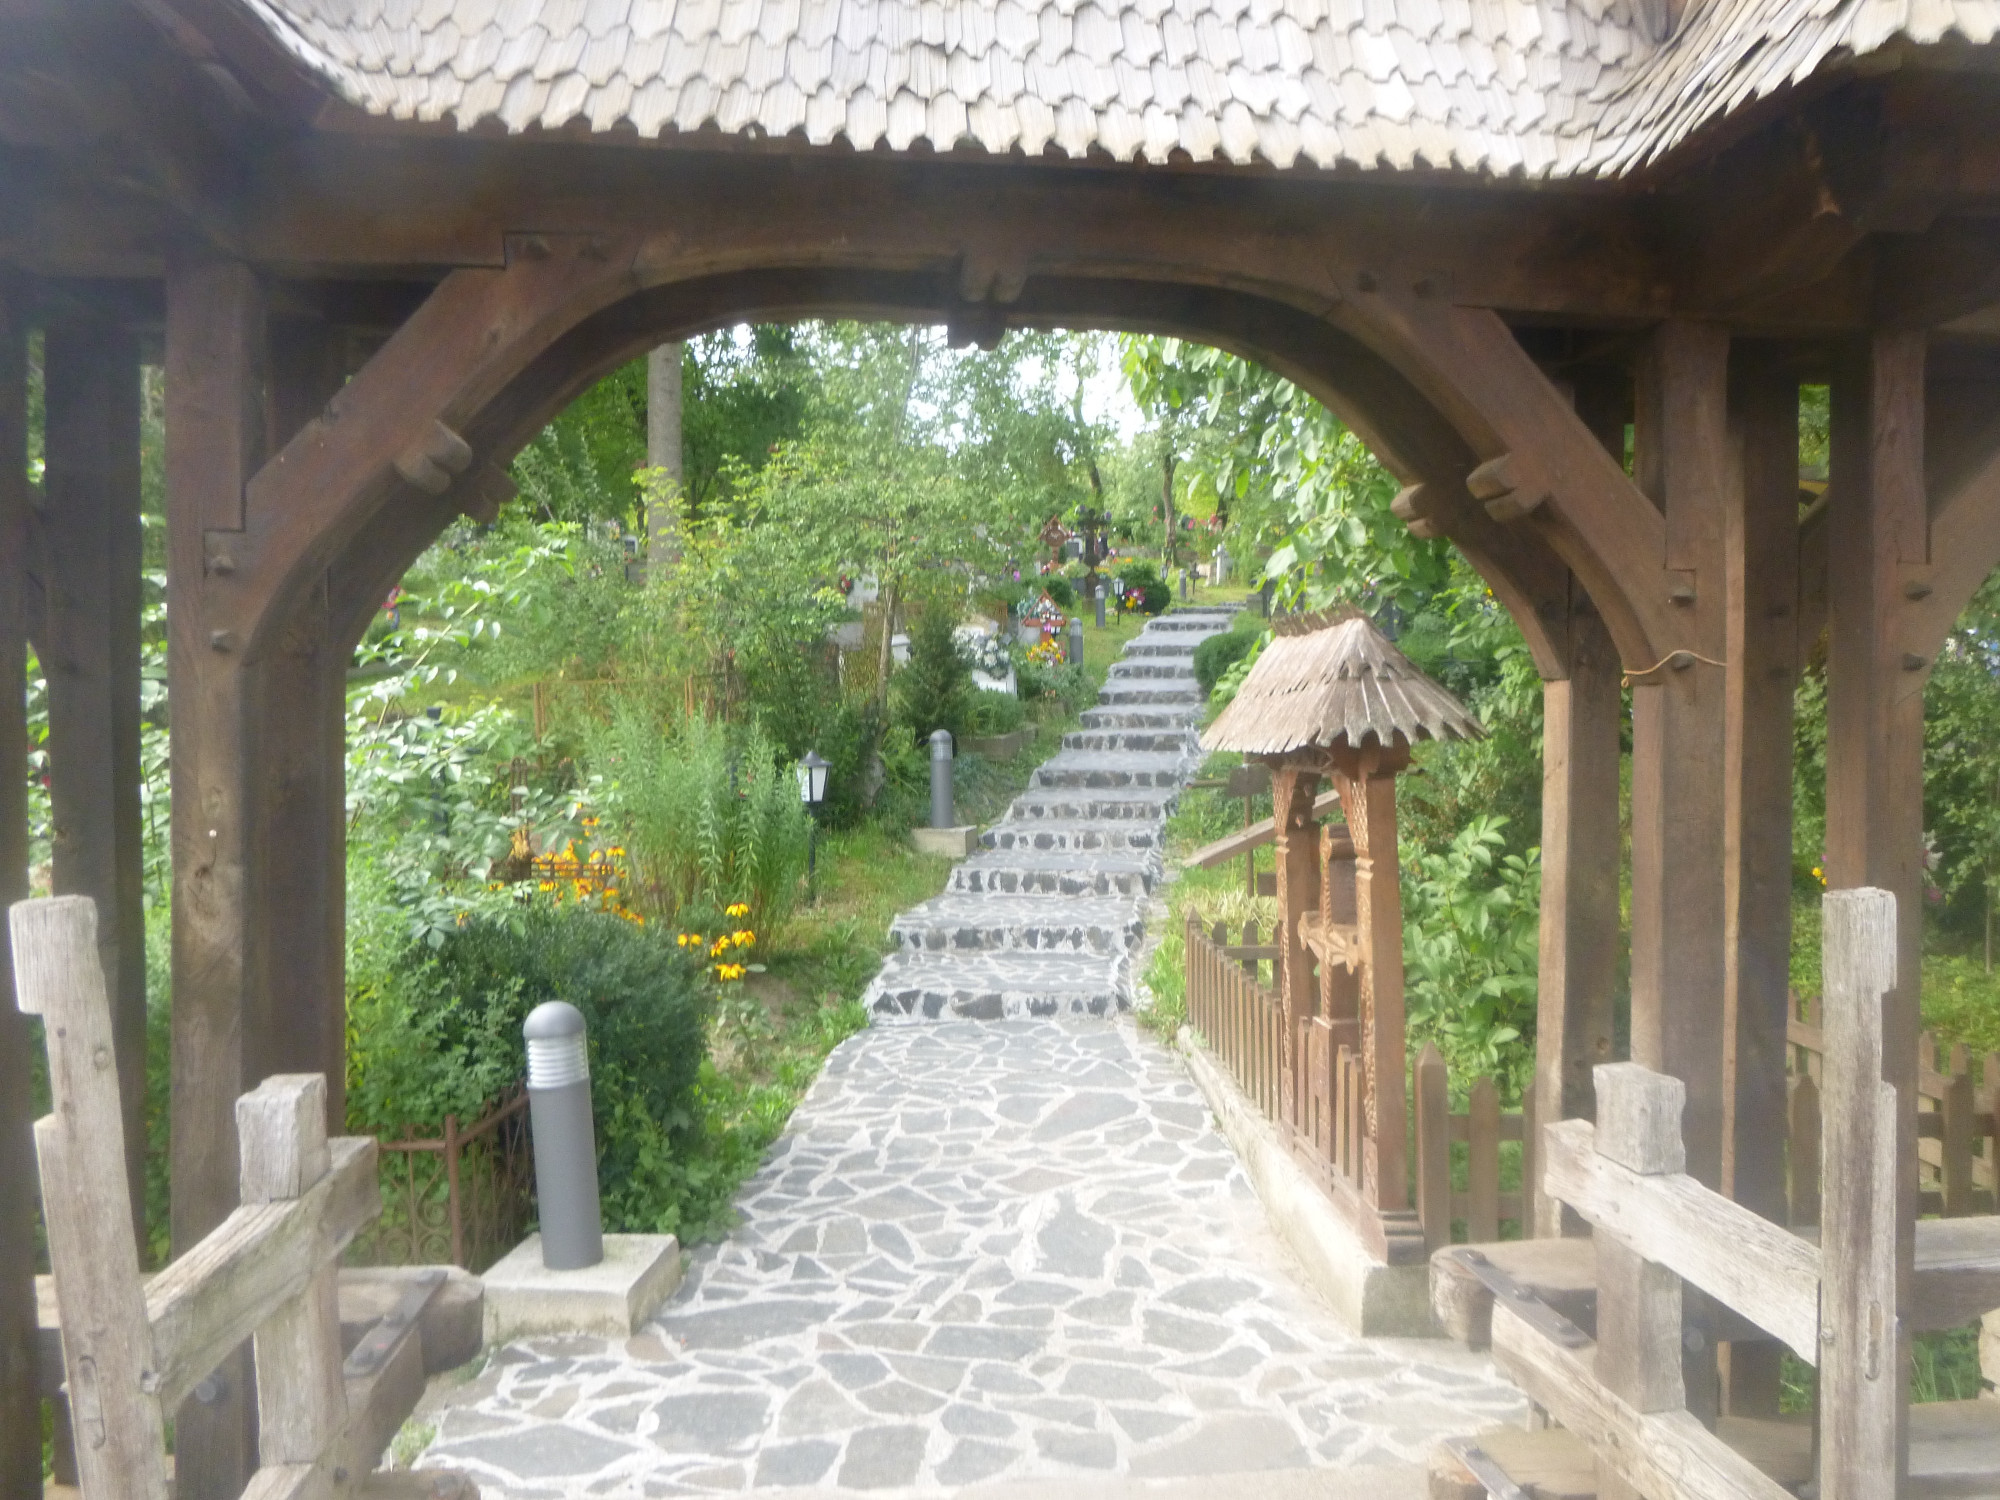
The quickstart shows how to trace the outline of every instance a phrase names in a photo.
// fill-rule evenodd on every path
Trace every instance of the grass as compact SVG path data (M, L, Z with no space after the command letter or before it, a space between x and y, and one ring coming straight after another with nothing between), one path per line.
M1920 1404L1975 1399L1982 1393L1982 1379L1978 1355L1979 1326L1975 1323L1961 1328L1916 1335L1911 1342L1910 1401ZM1813 1410L1817 1372L1787 1350L1781 1365L1780 1410L1785 1413L1803 1413Z

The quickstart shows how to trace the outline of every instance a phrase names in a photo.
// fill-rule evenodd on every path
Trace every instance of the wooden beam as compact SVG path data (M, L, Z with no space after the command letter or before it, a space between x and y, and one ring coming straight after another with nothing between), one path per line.
M1593 1068L1612 1059L1612 1001L1622 935L1619 901L1622 691L1616 649L1595 614L1580 600L1569 618L1568 675L1544 683L1544 766L1542 812L1542 872L1535 1081L1537 1119L1547 1122L1594 1117ZM1531 1185L1535 1234L1561 1235L1565 1216L1536 1180Z
M1881 889L1832 890L1824 901L1824 999L1827 1048L1823 1060L1823 1161L1820 1410L1822 1500L1872 1500L1901 1494L1909 1473L1908 1419L1911 1309L1914 1299L1914 1245L1915 1153L1903 1150L1900 1121L1913 1113L1914 1072L1900 1072L1887 1036L1904 1020L1894 994L1899 968L1897 897Z
M1249 825L1237 832L1203 846L1186 857L1182 864L1192 868L1211 868L1225 864L1246 852L1269 845L1274 840L1276 828L1275 819L1263 819ZM1331 789L1317 794L1312 805L1312 816L1316 821L1340 811L1339 792Z
M1724 1115L1721 1046L1724 927L1722 888L1725 684L1725 512L1735 482L1725 414L1729 336L1714 327L1670 322L1657 332L1642 363L1635 423L1635 462L1640 485L1663 508L1662 554L1682 619L1676 638L1688 654L1650 663L1632 677L1632 729L1631 1050L1634 1061L1683 1080L1689 1089L1684 1131L1691 1175L1712 1187L1720 1182Z
M38 1500L42 1493L40 1408L37 1396L33 1281L37 1256L34 1215L37 1187L32 1141L32 1040L27 1019L17 1008L10 945L0 952L0 1204L0 1350L0 1500ZM26 334L18 288L0 281L0 906L10 906L28 895L26 663L27 636L26 565L28 519Z
M38 639L48 687L53 890L92 898L100 915L96 930L112 1005L112 1028L123 1109L128 1183L136 1226L145 1237L146 1127L146 991L139 707L141 584L139 359L136 338L127 330L98 320L63 319L45 328L46 434L43 516L45 623Z

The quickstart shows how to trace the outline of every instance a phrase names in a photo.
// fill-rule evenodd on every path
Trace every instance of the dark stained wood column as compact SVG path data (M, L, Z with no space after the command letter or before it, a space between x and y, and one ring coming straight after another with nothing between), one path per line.
M1620 732L1623 713L1620 660L1608 633L1573 581L1569 617L1569 676L1544 682L1544 778L1542 808L1542 897L1540 929L1535 1119L1594 1118L1593 1067L1613 1060L1613 1001L1621 934ZM1535 1235L1562 1234L1564 1215L1537 1182L1530 1185ZM1581 1221L1569 1215L1571 1226L1581 1233Z
M1787 1100L1785 1066L1791 924L1793 710L1799 645L1798 494L1798 380L1770 350L1754 348L1736 358L1731 375L1732 427L1741 452L1742 476L1727 512L1727 698L1724 776L1724 1062L1727 1084L1722 1191L1776 1223L1786 1222ZM1738 1415L1778 1415L1779 1346L1737 1343L1728 1350L1728 1407Z
M234 1101L258 1079L246 979L256 938L250 926L244 791L255 766L245 732L247 686L236 642L212 631L207 596L252 560L231 550L243 533L245 487L264 445L265 312L262 288L247 267L205 261L171 267L167 283L166 380L166 463L169 560L169 666L172 701L173 946L172 1219L174 1251L180 1254L229 1214L237 1199ZM222 1363L215 1382L183 1404L176 1417L176 1491L188 1500L235 1500L257 1463L248 1345Z
M1897 900L1897 988L1885 1004L1882 1075L1900 1088L1898 1135L1900 1264L1910 1265L1917 1212L1915 1076L1920 1004L1923 801L1923 694L1930 662L1905 650L1901 628L1928 555L1930 530L1924 477L1925 339L1921 333L1883 332L1846 350L1836 366L1832 390L1830 497L1828 515L1828 611L1827 874L1830 889L1870 886L1889 890Z
M1724 554L1726 511L1734 479L1727 420L1728 334L1717 327L1674 321L1661 325L1641 361L1635 417L1635 479L1663 510L1666 524L1666 589L1687 618L1686 647L1661 663L1640 663L1633 675L1631 1059L1684 1080L1687 1171L1712 1187L1720 1182L1725 1111L1722 1068L1724 916L1722 879L1725 670L1727 593Z
M97 905L100 956L110 999L134 1223L145 1236L146 993L139 709L141 582L139 357L135 335L105 320L70 316L51 321L44 331L45 451L42 512L45 621L39 639L48 692L53 891L91 897Z
M37 1171L31 1136L30 1029L15 1002L8 944L0 940L0 1378L0 1500L38 1500L42 1494L40 1415L36 1381L37 1323L35 1305ZM18 299L0 285L0 909L28 896L27 787L25 696L29 490L26 474L26 332Z

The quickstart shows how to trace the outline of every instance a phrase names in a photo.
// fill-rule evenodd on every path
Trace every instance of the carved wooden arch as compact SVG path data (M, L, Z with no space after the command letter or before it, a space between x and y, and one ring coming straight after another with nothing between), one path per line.
M235 600L246 662L261 658L291 599L308 598L342 648L356 640L389 587L458 512L484 510L505 492L500 466L591 382L657 342L740 320L843 316L951 323L967 313L950 280L935 273L796 269L749 271L641 286L644 273L595 237L521 239L506 270L456 272L341 393L258 474L250 486L252 548L265 554L255 582ZM1562 560L1532 531L1502 525L1468 498L1464 482L1475 456L1449 422L1388 362L1353 335L1290 306L1229 289L1110 278L1036 277L1003 311L1007 325L1100 327L1188 336L1258 361L1299 384L1337 412L1410 487L1398 507L1423 535L1443 535L1458 545L1521 626L1542 676L1567 675L1569 613L1578 590Z

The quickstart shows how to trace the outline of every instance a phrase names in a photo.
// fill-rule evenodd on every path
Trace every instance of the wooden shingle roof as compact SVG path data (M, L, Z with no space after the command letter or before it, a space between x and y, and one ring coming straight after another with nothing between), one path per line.
M1202 748L1256 755L1284 755L1310 749L1384 747L1430 740L1483 738L1484 730L1461 703L1412 664L1365 616L1351 610L1330 615L1297 617L1281 623L1230 703L1201 736Z
M2000 0L1691 0L1689 19L1664 43L1649 35L1654 0L237 0L340 96L368 113L407 120L664 135L705 130L903 151L915 145L1128 160L1262 161L1278 167L1442 168L1543 177L1621 174L1671 149L1701 125L1822 67L1898 43L1993 42L2000 29Z

